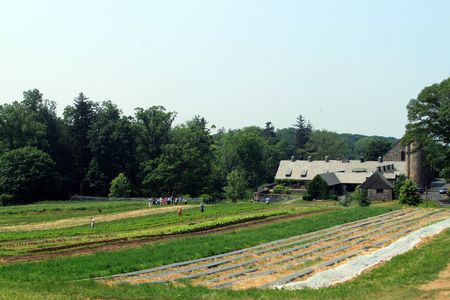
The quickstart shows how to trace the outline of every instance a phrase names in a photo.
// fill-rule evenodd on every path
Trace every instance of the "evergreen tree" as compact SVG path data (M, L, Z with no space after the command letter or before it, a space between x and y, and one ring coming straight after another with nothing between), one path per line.
M306 155L305 151L305 147L309 140L312 132L312 126L310 122L308 121L300 114L298 118L297 116L296 123L292 126L294 126L296 134L296 140L295 138L297 150L300 157L301 158Z
M307 190L308 194L314 199L327 199L329 195L329 192L328 185L322 177L318 175L317 174L309 184L308 183Z
M370 205L370 201L368 199L368 191L360 186L358 186L355 190L354 194L353 195L354 200L355 200L358 202L359 206L368 206Z
M74 100L74 104L65 108L64 113L65 121L68 127L68 135L72 158L71 172L72 176L73 184L75 190L86 178L90 162L92 158L92 154L89 145L89 131L95 119L96 113L96 104L91 101L81 92Z

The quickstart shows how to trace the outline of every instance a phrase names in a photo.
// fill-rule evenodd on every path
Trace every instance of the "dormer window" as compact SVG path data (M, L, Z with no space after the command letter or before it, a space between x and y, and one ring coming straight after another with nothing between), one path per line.
M291 177L292 173L292 169L288 169L287 171L286 169L285 176L286 177Z

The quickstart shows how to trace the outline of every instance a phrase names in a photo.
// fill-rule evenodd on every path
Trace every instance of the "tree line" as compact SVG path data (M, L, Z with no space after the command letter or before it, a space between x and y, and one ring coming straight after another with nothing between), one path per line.
M111 182L118 176L125 176L130 185L128 195L133 196L187 195L195 196L206 194L218 199L231 196L234 184L249 190L255 189L259 184L272 182L280 160L294 157L305 160L309 155L314 159L323 159L327 155L331 159L356 158L363 155L368 159L375 159L389 150L396 139L337 133L325 130L315 130L310 122L300 115L290 128L276 129L270 121L262 127L254 126L234 130L216 129L204 117L196 116L187 122L174 126L176 112L168 111L162 106L153 106L146 108L136 108L133 116L124 115L119 107L111 101L97 102L91 100L82 93L75 98L72 105L66 107L61 117L56 114L56 102L44 98L38 89L23 92L23 100L0 105L0 201L12 203L33 201L41 199L65 199L75 194L106 196L110 193Z

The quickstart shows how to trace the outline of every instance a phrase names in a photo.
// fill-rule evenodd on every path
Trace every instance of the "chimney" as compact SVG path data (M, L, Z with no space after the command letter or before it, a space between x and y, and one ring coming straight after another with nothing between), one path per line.
M360 162L363 163L365 162L365 160L363 156L360 157Z
M291 156L291 162L295 162L296 158L295 160L295 156Z
M308 156L308 162L311 162L312 161L312 157L310 156Z
M382 163L383 161L383 160L382 156L379 156L378 159L378 163Z
M325 156L325 162L329 162L329 160L328 156Z

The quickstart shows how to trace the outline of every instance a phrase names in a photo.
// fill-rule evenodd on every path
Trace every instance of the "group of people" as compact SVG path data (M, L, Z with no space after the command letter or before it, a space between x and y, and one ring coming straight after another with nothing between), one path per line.
M175 204L173 205L183 204L181 203L187 204L187 199L186 199L182 197L175 197L169 196L171 197L164 197L155 198L153 197L149 198L148 204L149 208L151 205L168 205Z

